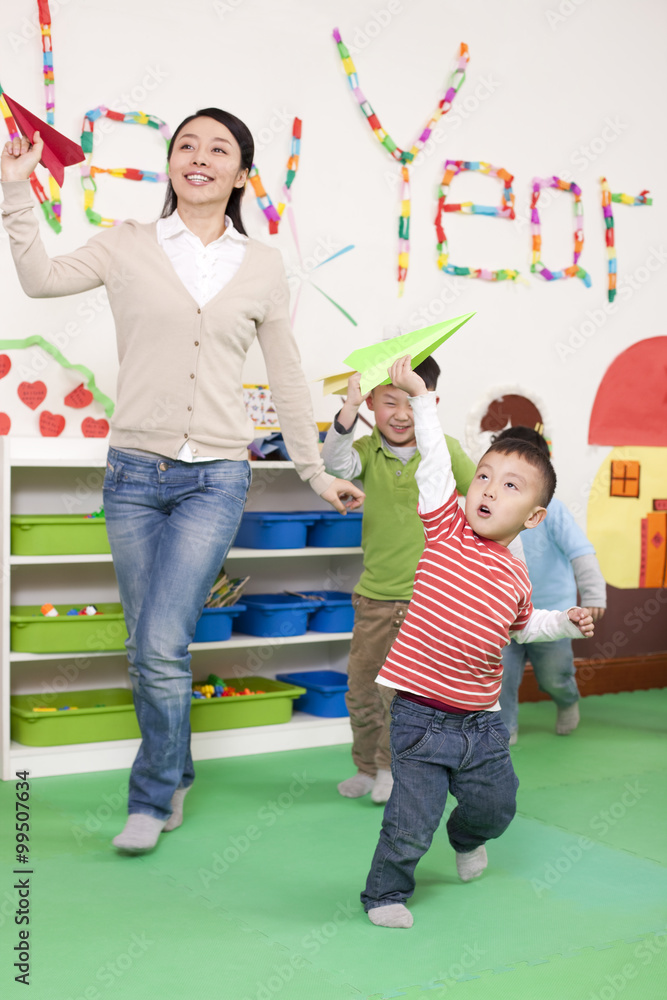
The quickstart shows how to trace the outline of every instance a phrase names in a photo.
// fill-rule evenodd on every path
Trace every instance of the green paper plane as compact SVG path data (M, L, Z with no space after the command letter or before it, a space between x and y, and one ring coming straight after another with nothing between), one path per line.
M355 370L361 373L361 391L364 395L379 385L391 383L387 373L388 368L397 360L406 355L410 356L413 369L432 353L462 326L476 314L473 312L389 339L383 342L353 351L344 361Z

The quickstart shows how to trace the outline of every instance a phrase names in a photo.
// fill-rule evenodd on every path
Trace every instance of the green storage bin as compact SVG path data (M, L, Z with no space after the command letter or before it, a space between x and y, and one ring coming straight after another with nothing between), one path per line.
M305 689L283 682L254 676L222 680L223 685L240 690L246 688L263 690L263 694L204 699L193 699L191 714L191 728L193 732L200 732L276 724L290 721L292 715L293 701L305 693ZM199 684L205 684L209 681L195 681Z
M51 746L139 738L140 732L134 708L131 690L113 688L42 695L38 694L16 695L10 697L11 738L19 743L30 746ZM63 711L35 712L34 707L62 708L67 705L76 706L76 710Z
M83 607L92 602L88 601L82 604L55 605L59 613L58 617L47 617L41 614L40 605L14 606L10 609L10 647L12 651L37 653L92 652L111 650L123 650L128 635L120 603L95 603L101 615L89 616L70 616L66 613L73 607Z
M67 515L11 515L11 554L36 556L45 555L108 554L110 550L104 517L89 518L79 514Z
M21 744L32 746L48 746L140 738L140 732L134 708L131 690L113 688L109 689L64 692L56 695L29 694L10 696L11 738ZM241 690L246 687L261 689L263 694L192 701L191 726L193 733L276 724L290 721L294 700L305 693L305 688L260 677L244 677L223 682L228 686ZM36 712L35 707L55 707L56 711ZM65 706L77 706L67 711L56 710Z

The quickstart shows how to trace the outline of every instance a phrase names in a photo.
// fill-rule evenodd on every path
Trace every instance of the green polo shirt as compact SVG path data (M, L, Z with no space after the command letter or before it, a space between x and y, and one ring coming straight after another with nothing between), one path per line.
M419 491L414 475L421 457L418 450L405 465L383 445L380 433L376 426L370 435L355 440L353 446L358 453L362 464L361 472L355 478L362 482L366 497L363 510L362 533L362 545L364 556L364 571L354 591L375 600L411 600L415 573L425 540L423 524L417 513ZM477 467L463 450L458 440L445 435L457 488L461 494L466 494Z

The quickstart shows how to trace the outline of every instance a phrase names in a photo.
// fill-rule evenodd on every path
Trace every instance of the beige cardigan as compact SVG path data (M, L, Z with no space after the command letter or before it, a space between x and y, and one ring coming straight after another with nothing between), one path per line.
M325 471L319 452L309 392L289 320L289 291L280 251L249 239L239 271L212 300L200 309L176 274L168 258L156 240L156 223L140 224L132 220L100 232L78 250L50 259L42 244L29 181L4 182L3 223L10 237L11 250L23 290L31 297L63 296L105 285L116 327L119 368L116 409L111 422L110 444L114 447L142 449L175 459L186 440L195 454L234 460L245 460L253 431L242 398L242 370L248 349L256 336L265 358L270 387L287 447L301 478L321 494L334 480ZM163 402L156 419L156 398Z

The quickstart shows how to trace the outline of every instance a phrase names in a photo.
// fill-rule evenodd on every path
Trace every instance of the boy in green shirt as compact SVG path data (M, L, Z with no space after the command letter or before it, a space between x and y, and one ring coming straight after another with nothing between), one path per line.
M420 460L415 438L413 417L407 393L391 385L380 385L364 398L360 390L360 374L350 376L346 402L334 419L323 446L322 457L328 472L350 480L360 480L366 493L362 526L362 545L365 568L352 596L355 617L348 668L348 691L346 698L353 735L352 757L358 772L337 786L342 796L356 798L371 792L373 802L386 803L393 787L389 741L389 706L395 692L374 682L401 625L412 593L416 567L424 547L424 529L417 512L418 492L414 474ZM457 440L445 435L458 492L466 494L476 468ZM363 399L376 418L373 433L354 440L352 434ZM440 369L431 356L415 368L431 392L435 390Z

